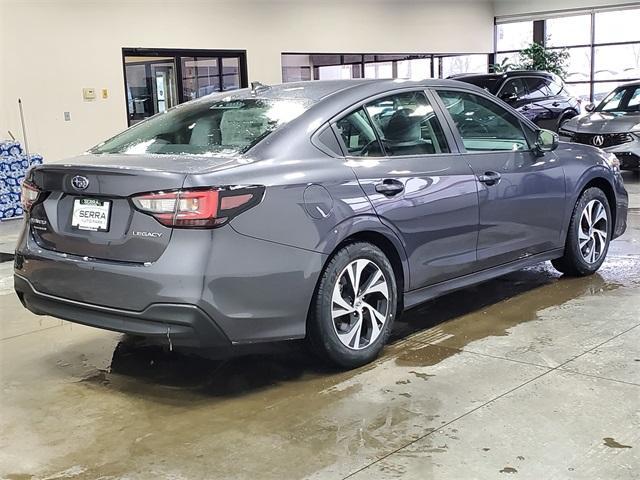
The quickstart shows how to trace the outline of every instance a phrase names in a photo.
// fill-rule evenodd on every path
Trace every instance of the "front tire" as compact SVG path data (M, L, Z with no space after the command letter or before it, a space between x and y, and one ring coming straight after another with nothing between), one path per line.
M316 351L323 358L334 364L346 369L355 368L373 361L378 356L388 339L396 313L397 303L397 292L396 281L393 269L388 259L381 250L374 245L366 242L359 242L347 245L336 252L327 265L320 280L311 306L308 327L308 338Z
M612 219L610 207L606 196L603 191L598 188L593 187L584 191L577 202L572 215L566 240L564 256L552 261L553 266L562 273L573 276L586 276L595 273L603 263L607 254L612 230Z

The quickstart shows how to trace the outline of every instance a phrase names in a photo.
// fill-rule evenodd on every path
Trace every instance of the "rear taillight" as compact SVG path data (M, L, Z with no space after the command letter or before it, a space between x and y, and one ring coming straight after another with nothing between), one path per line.
M221 187L205 189L181 190L177 191L148 193L132 197L133 203L138 210L153 216L163 225L175 227L211 228L222 225L235 216L258 204L261 200L264 192L264 186L250 186L248 187Z
M37 200L41 192L36 186L26 181L24 181L21 186L21 201L25 212L28 212Z

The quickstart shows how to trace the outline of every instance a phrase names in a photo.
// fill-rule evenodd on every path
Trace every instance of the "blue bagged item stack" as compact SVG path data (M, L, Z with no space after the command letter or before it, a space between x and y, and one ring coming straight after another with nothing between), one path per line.
M23 211L21 201L21 184L29 167L33 165L42 164L43 161L42 156L35 154L28 157L24 152L22 147L19 142L11 141L4 141L0 140L0 221L23 216Z

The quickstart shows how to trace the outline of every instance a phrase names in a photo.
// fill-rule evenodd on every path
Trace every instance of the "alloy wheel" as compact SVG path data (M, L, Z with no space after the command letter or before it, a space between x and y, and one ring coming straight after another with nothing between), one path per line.
M339 275L333 290L331 312L334 329L341 343L350 349L360 350L372 344L380 336L390 311L389 288L387 280L383 272L373 261L366 259L357 259L348 264Z
M608 221L606 209L600 201L593 199L585 207L581 216L578 232L578 246L583 259L590 264L596 263L602 256L606 250L608 231Z

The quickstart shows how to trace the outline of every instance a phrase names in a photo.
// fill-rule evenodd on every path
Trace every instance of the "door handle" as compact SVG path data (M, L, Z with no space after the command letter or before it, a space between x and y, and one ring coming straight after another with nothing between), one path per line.
M382 182L375 185L375 190L380 193L386 196L392 196L396 195L400 193L404 190L404 184L398 180L392 179L384 179Z
M487 171L482 175L478 175L478 177L477 177L480 182L485 184L489 186L497 184L500 180L501 178L501 174L497 172L493 171Z
M560 105L560 103L556 101L555 100L552 104L553 107L559 107Z
M523 111L527 111L531 108L527 105L525 105L521 107L521 110Z

